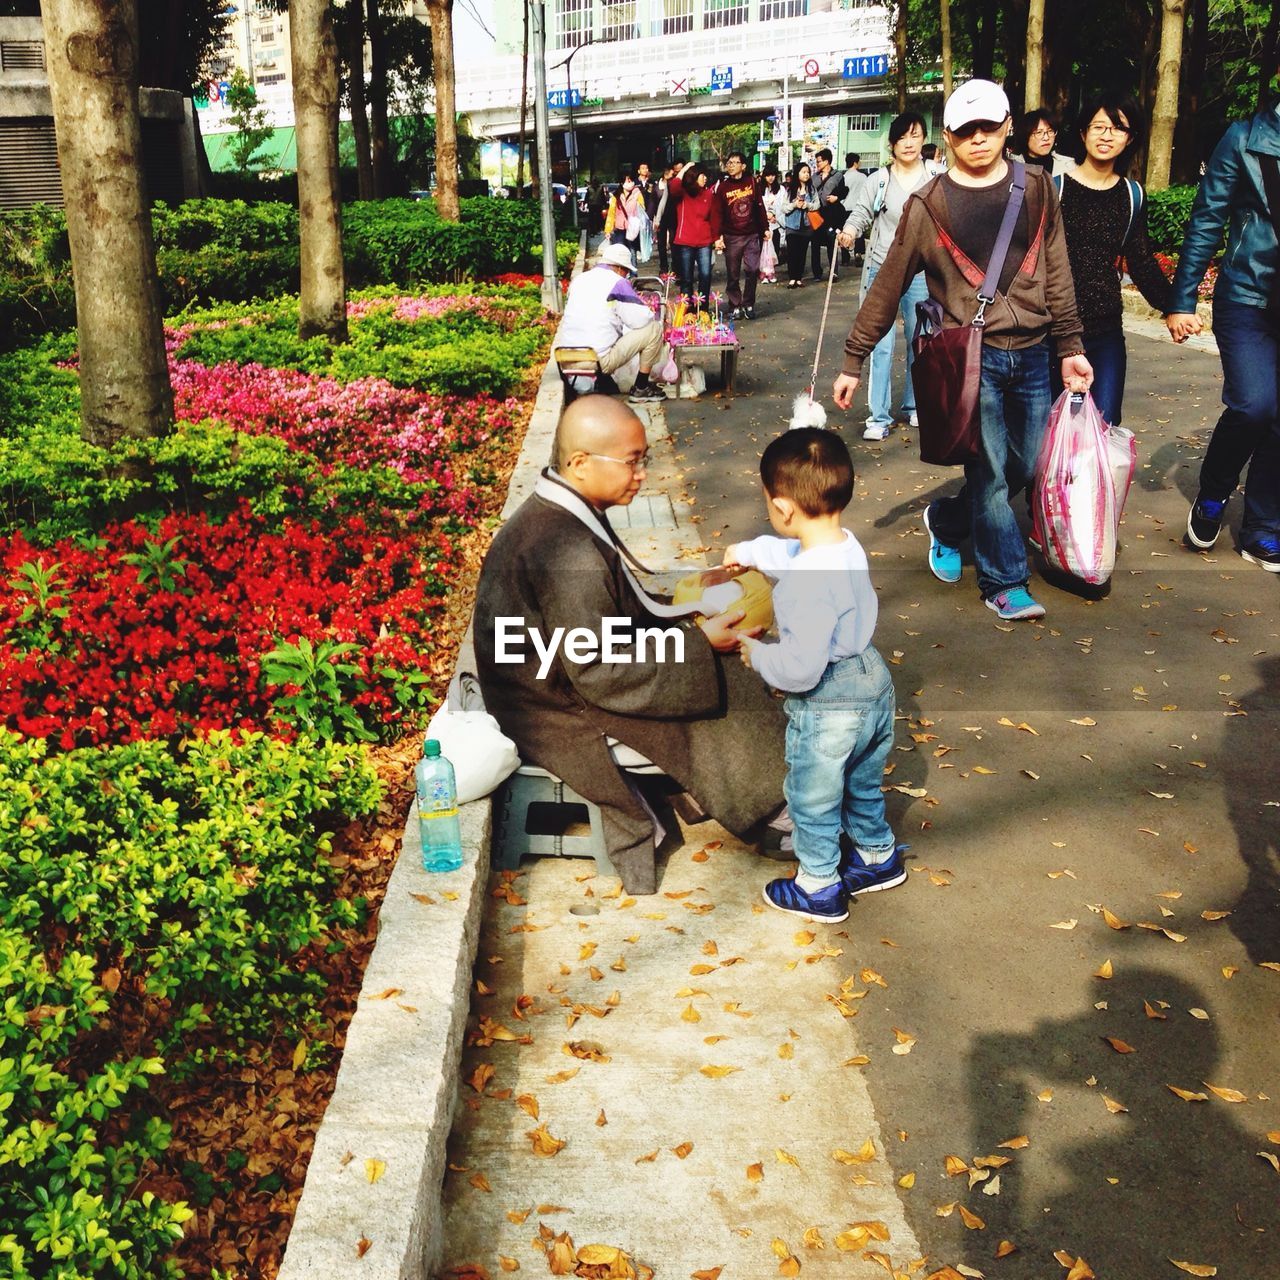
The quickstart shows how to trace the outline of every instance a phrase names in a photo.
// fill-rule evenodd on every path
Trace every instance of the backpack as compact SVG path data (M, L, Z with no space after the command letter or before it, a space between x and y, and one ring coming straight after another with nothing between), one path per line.
M1127 245L1139 215L1143 210L1145 202L1145 193L1140 183L1135 180L1126 178L1125 182L1128 190L1130 209L1128 224L1122 245ZM1065 173L1053 176L1052 180L1060 200L1064 189Z

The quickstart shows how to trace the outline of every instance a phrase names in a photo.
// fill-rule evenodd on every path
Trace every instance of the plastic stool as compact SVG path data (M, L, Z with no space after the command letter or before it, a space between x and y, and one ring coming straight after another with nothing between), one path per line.
M599 874L613 876L615 872L607 852L599 808L550 772L532 765L522 765L500 788L495 806L494 867L501 870L517 870L524 855L594 857ZM565 834L567 826L589 823L589 834Z

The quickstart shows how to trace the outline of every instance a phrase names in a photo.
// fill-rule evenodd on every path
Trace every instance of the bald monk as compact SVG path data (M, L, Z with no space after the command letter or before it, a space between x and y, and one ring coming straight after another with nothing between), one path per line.
M497 534L481 572L473 632L485 705L517 745L523 761L547 769L600 807L608 853L629 894L655 893L654 825L648 806L610 755L607 737L633 748L677 781L709 815L743 837L782 805L784 719L781 706L736 658L741 609L696 622L689 606L673 606L647 592L608 522L607 510L633 501L645 475L647 443L642 421L619 400L588 394L568 406L557 428L553 467L544 470L533 493ZM662 644L627 643L643 628L666 633Z

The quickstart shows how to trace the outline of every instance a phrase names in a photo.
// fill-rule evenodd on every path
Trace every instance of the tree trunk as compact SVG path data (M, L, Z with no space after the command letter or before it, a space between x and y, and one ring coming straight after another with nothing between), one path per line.
M1190 29L1190 43L1183 67L1180 107L1175 135L1173 174L1176 180L1187 183L1197 183L1200 157L1198 126L1208 59L1208 0L1193 0L1189 15ZM1273 14L1280 14L1280 3L1273 6Z
M136 0L46 0L42 6L48 70L74 280L78 329L82 436L92 444L107 447L124 438L165 435L173 423L173 399L167 363L151 221L144 188L137 74L138 36Z
M1177 119L1183 36L1186 13L1186 0L1162 0L1162 17L1155 103L1146 173L1148 190L1158 191L1168 187L1171 166L1173 137Z
M455 222L461 220L458 189L457 135L452 14L453 0L428 0L428 11L431 31L435 96L437 210L443 219Z
M520 113L520 124L518 144L518 168L516 198L523 198L525 164L524 159L527 130L527 119L529 51L529 0L525 0L522 5L523 19L522 78Z
M389 91L388 60L385 29L380 12L379 0L367 0L367 29L370 46L370 82L368 94L370 109L371 153L375 199L385 199L390 195L392 185L391 158L387 105Z
M950 97L953 87L951 29L950 20L950 0L940 0L941 54L944 102Z
M1271 87L1276 73L1277 55L1280 51L1280 0L1272 0L1268 24L1264 36L1259 70L1258 89L1258 107L1261 111L1269 103Z
M358 179L358 197L362 200L373 200L375 191L371 153L371 140L364 74L364 24L362 7L355 3L336 11L343 59L345 65Z
M1044 59L1044 32L1045 0L1029 0L1026 30L1026 62L1024 100L1024 111L1031 111L1041 106Z
M895 63L897 94L897 109L899 113L905 112L907 108L907 44L908 0L897 0L894 40L895 46Z
M993 75L992 79L1000 79L1009 101L1012 113L1024 101L1026 76L1026 40L1029 0L1004 0L1000 7L1000 17L999 36L1005 70L1003 78ZM993 21L993 40L995 36L995 25Z
M328 0L290 0L290 30L298 176L301 274L299 335L303 338L324 334L332 342L346 342L347 334L344 263L342 254L341 203L338 175L338 64L336 42Z
M974 78L992 79L994 72L994 62L996 43L998 0L970 0L969 21L971 36L973 66L972 70Z

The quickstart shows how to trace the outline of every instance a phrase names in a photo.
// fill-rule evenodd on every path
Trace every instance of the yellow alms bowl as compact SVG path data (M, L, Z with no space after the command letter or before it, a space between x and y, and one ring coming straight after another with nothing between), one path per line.
M731 582L740 588L740 594L729 603L709 610L710 615L726 609L745 608L745 617L737 626L742 629L758 626L766 631L773 626L772 589L769 580L755 568L720 567L693 573L680 580L675 589L672 603L679 604L699 602L708 588Z

